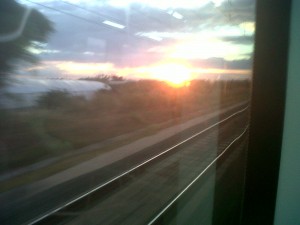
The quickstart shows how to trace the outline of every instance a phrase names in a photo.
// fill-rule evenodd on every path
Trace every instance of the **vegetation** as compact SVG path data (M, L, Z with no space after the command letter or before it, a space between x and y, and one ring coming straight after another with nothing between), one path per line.
M25 18L22 17L26 14L26 9L15 1L11 0L0 0L0 34L1 38L0 43L0 84L3 85L3 78L6 78L8 73L15 69L13 65L16 65L16 60L23 61L31 63L36 63L37 59L35 55L29 49L36 49L41 48L41 43L45 43L50 33L54 30L52 24L46 17L36 10L33 9L31 10L21 34L14 35L21 25L21 21Z
M215 82L194 80L189 87L173 88L162 82L156 81L147 81L129 82L113 86L113 91L99 91L90 100L61 91L53 91L46 94L38 100L38 107L8 112L2 111L0 127L1 147L4 154L1 171L22 167L50 157L61 156L75 152L81 147L100 142L142 129L146 129L157 125L158 129L185 120L222 107L230 105L249 99L249 83L245 81Z
M80 148L95 143L102 143L108 140L114 140L122 135L129 135L120 142L109 147L105 146L97 152L108 151L121 144L125 144L146 134L194 117L198 116L211 111L249 99L249 83L245 81L221 81L215 82L195 80L188 87L174 88L163 82L149 80L134 82L121 82L117 85L111 84L114 90L108 91L98 91L92 98L88 100L81 96L76 96L64 91L52 91L40 97L37 102L37 107L14 110L0 110L0 173L10 172L17 169L55 157L71 156L76 159L66 163L59 162L61 168L89 157L95 157L94 151L82 156L73 154L80 152ZM45 43L50 33L54 31L52 23L43 15L32 8L21 34L15 37L11 35L18 27L26 10L20 4L13 0L1 0L0 5L0 69L0 87L5 84L5 78L15 69L14 65L22 65L18 61L37 63L38 60L32 50L37 50L42 47L41 43ZM108 83L112 81L124 81L123 76L99 74L99 76L82 78L82 80L97 81ZM40 175L46 171L34 171ZM59 168L52 168L56 172ZM135 135L131 135L134 131Z
M122 76L114 75L99 74L99 75L91 77L88 77L80 78L80 80L97 81L100 82L109 83L111 81L123 81L125 80Z

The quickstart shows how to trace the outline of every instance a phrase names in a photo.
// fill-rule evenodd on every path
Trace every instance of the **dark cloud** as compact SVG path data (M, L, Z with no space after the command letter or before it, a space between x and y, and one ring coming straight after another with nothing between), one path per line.
M227 0L229 1L224 1L221 7L222 13L226 16L229 21L228 22L236 23L249 22L254 22L255 18L255 1L251 0Z
M245 45L246 43L246 45L253 44L254 40L254 36L248 36L244 35L246 36L230 36L221 38L223 41L232 43L237 44L241 44Z
M226 60L222 58L210 58L203 60L194 60L193 62L194 67L207 68L228 69L240 69L242 70L247 69L252 69L252 59L250 56L249 59L237 60Z
M226 62L228 63L228 67L231 69L252 69L252 66L253 62L251 58L250 59L240 60L234 60Z

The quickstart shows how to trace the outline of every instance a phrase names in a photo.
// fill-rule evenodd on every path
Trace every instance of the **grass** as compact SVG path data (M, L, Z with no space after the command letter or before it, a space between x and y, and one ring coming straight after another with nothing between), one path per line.
M74 156L65 157L57 162L45 167L13 178L2 182L0 188L0 192L7 191L16 187L31 183L50 176L90 159L92 159L104 153L108 152L112 150L130 143L141 138L152 135L165 128L175 125L175 121L169 121L159 124L155 124L143 129L124 136L110 143L105 145L98 149L92 151L84 152L77 154L72 155ZM189 116L181 120L181 122L186 121L189 119L197 117L195 113L193 116ZM196 114L199 116L199 113Z
M61 160L47 167L8 180L1 183L0 191L8 190L19 185L26 184L53 174L118 147L129 143L140 138L154 133L179 121L184 121L199 116L199 110L202 113L214 110L219 107L243 101L249 99L249 84L245 82L223 82L193 81L190 87L175 89L161 82L151 81L141 81L139 82L126 83L113 87L112 91L104 91L96 93L92 99L88 100L81 97L72 96L64 92L49 93L39 99L39 107L11 112L5 111L0 111L0 129L1 141L6 149L5 156L2 160L1 167L2 172L14 170L52 157L60 157ZM103 142L103 146L97 150L77 153L79 148L95 143ZM115 140L110 142L106 140Z

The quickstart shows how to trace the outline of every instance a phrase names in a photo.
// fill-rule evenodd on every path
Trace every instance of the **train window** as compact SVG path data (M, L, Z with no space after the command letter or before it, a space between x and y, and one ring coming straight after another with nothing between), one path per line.
M142 0L1 0L0 5L0 150L1 157L0 186L0 224L220 224L225 221L235 224L239 222L244 191L245 168L249 120L249 104L251 92L253 51L255 26L255 0L200 0L196 1Z
M294 63L295 55L298 50L297 46L294 46L294 41L297 36L295 27L299 27L296 22L296 12L299 8L295 1L287 1L270 2L264 1L257 1L256 20L255 47L253 70L251 106L250 114L251 120L249 131L249 140L247 158L247 165L245 185L245 193L243 214L241 224L245 225L256 224L296 224L298 219L292 211L297 209L296 205L289 203L279 210L282 202L282 187L290 193L286 195L285 201L292 195L295 203L298 195L291 190L296 190L297 182L289 183L289 180L293 180L293 173L296 169L288 175L280 175L279 197L277 197L277 188L279 169L279 164L284 170L287 168L285 164L287 159L285 154L293 149L286 150L285 143L293 144L293 134L283 134L283 127L289 127L290 125L288 121L293 120L293 124L297 124L297 120L289 113L296 110L290 108L291 96L284 94L294 90L292 86L286 88L287 78L290 83L297 68ZM288 159L288 164L293 165L294 159ZM289 210L289 216L283 217L284 214ZM275 215L275 207L276 203L278 208ZM283 156L281 160L281 147L283 152ZM282 137L284 145L282 149ZM288 135L289 141L285 140ZM297 153L292 156L296 157ZM274 220L274 215L277 220ZM286 116L283 115L288 112Z

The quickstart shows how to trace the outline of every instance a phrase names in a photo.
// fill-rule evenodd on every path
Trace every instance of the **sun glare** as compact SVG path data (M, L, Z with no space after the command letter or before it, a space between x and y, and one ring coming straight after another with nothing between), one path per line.
M192 77L192 71L187 66L180 64L170 63L172 64L164 64L155 66L149 69L150 75L156 79L161 80L166 82L170 85L177 88L185 86L188 86Z

